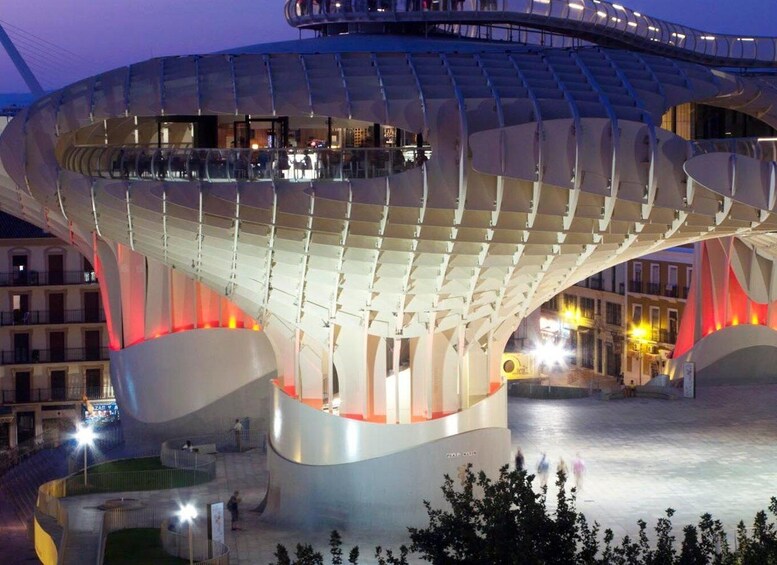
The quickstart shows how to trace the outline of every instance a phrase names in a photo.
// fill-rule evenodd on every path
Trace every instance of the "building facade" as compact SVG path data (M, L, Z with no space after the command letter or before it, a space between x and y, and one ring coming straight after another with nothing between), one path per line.
M90 261L63 241L17 219L0 212L0 402L0 450L42 438L55 439L82 419L83 398L87 396L93 410L103 411L114 400L110 382L107 332L96 276Z
M556 295L523 320L508 344L503 363L503 372L506 379L548 379L551 383L562 386L600 386L606 382L602 377L608 377L614 384L624 371L624 356L627 334L626 265L622 264L605 270L583 280ZM559 358L538 363L537 355L543 356L546 344L553 345ZM532 369L518 373L515 367L524 365Z
M626 383L645 384L653 377L667 372L667 362L671 357L677 341L680 325L693 276L694 246L684 246L648 255L627 264L629 280L627 297L628 327L628 353L624 379Z

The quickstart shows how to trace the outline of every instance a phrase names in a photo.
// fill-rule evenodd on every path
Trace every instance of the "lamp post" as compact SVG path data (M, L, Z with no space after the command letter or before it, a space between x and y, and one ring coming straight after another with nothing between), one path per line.
M179 511L179 515L181 522L186 522L188 525L188 535L189 557L189 561L190 565L194 564L193 555L193 537L192 526L194 520L198 515L195 507L190 503L181 507Z
M95 437L94 429L85 424L78 429L75 435L78 445L83 448L84 458L84 486L87 486L87 463L88 447L93 444Z
M637 326L632 329L631 335L636 341L638 354L639 374L639 386L643 385L642 384L642 376L643 370L642 366L643 356L643 349L646 333L646 329L642 326Z

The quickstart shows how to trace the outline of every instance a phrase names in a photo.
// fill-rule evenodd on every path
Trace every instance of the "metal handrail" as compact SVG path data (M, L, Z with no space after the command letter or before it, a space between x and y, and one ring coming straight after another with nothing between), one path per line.
M447 26L446 31L459 34L464 35L471 32L463 26L516 25L559 33L598 44L614 44L644 51L717 66L744 67L777 67L777 38L760 36L721 34L701 30L647 16L623 6L600 0L328 0L286 0L285 11L286 19L293 27L323 29L333 25L362 22L406 25L415 23L427 26Z
M62 158L62 168L92 177L129 180L232 182L244 181L249 182L280 180L307 182L315 180L341 180L384 177L422 166L432 156L430 147L366 148L347 148L223 149L112 145L98 146L79 146L68 147Z
M745 156L764 161L777 161L777 138L773 137L759 137L757 138L731 138L700 140L694 140L688 142L691 148L691 153L696 156L702 154L724 152Z

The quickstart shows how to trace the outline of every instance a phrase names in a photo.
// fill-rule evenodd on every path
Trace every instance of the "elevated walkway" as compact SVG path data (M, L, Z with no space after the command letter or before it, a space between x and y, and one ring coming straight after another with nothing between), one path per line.
M287 0L285 10L288 22L295 27L314 30L330 35L347 32L368 32L375 31L428 33L434 31L467 37L482 37L571 48L581 41L635 50L716 67L751 68L777 68L777 39L770 37L740 36L708 32L650 17L622 6L597 0ZM532 31L542 32L539 37L533 36Z

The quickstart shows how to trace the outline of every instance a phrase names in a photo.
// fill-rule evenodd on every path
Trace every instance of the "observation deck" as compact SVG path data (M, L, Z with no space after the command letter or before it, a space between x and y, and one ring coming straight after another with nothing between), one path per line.
M358 148L293 148L275 149L271 148L253 149L227 148L213 149L161 146L104 146L72 146L65 151L62 161L63 168L91 177L131 180L230 182L242 181L251 182L282 180L301 182L320 180L340 181L390 176L421 166L432 156L430 147Z
M426 34L439 33L454 36L537 44L553 47L576 47L582 42L629 49L717 67L750 68L777 68L777 38L713 33L647 16L620 5L598 0L286 0L285 11L287 20L293 27L314 30L326 35L381 32Z

